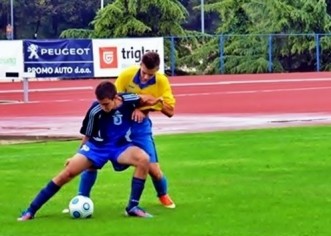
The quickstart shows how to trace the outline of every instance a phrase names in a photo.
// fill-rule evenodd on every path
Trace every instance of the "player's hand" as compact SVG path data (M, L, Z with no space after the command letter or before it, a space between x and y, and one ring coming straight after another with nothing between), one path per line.
M134 120L136 122L141 123L146 116L143 112L138 109L135 109L133 113L132 114L132 120Z
M157 97L158 101L157 103L160 103L163 107L164 101L163 97L159 97L158 99Z
M153 97L155 96L149 95L140 95L142 102L144 105L151 106L156 105L158 103L163 101L163 99L161 97L157 98Z

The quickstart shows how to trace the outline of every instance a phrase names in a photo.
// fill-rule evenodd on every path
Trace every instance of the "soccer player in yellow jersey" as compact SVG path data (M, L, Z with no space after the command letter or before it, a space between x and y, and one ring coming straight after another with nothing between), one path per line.
M116 87L119 93L124 92L148 95L151 95L156 98L160 98L164 101L153 106L142 107L139 111L134 112L133 117L134 120L139 120L141 116L140 111L146 116L141 122L134 122L131 128L131 134L130 136L134 144L141 148L149 154L150 158L149 174L152 179L154 187L161 204L168 208L175 208L175 204L168 194L167 185L167 180L160 167L152 133L152 122L149 117L148 113L152 111L159 111L168 117L172 117L174 114L175 99L168 79L163 73L159 72L160 58L158 53L150 51L144 54L142 58L140 66L133 66L126 69L119 75L115 82Z

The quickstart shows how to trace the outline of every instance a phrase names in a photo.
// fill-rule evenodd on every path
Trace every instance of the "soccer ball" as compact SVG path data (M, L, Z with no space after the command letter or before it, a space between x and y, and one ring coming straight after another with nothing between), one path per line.
M79 195L72 198L72 199L69 204L69 212L71 217L76 219L79 218L87 218L91 217L94 211L94 205L91 199L87 197Z

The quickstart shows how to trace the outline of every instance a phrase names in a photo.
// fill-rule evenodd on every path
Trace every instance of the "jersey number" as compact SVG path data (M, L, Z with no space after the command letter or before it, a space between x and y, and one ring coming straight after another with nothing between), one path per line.
M120 114L115 115L113 117L113 121L114 125L121 125L122 123L122 115Z

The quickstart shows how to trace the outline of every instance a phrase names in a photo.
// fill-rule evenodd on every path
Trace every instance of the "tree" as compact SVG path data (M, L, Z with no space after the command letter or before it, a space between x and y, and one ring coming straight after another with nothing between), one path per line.
M218 37L211 38L207 44L209 47L196 50L193 54L182 59L188 61L195 57L203 58L202 62L197 65L201 68L205 68L204 73L212 73L219 72L221 65L224 69L224 72L231 73L244 73L267 72L268 66L269 46L272 45L273 65L273 71L297 71L305 69L312 70L316 63L315 59L315 38L314 33L326 33L330 31L330 16L327 12L327 6L324 0L281 0L275 1L249 0L220 0L205 6L206 11L217 12L221 20L221 24L217 30ZM329 50L330 46L330 42L329 37L322 37L321 42L325 50ZM220 65L220 49L223 53L224 64ZM273 34L284 35L271 38L271 45L269 36L266 34ZM302 34L294 36L284 37L285 34ZM301 35L309 33L313 36ZM215 48L219 49L215 53Z
M87 28L90 22L92 21L99 6L97 6L93 0L80 1L76 0L67 1L65 0L25 0L23 1L14 1L15 38L32 38L36 32L39 38L58 38L60 32L67 28ZM0 28L5 30L5 26L10 22L10 0L0 0Z
M91 23L93 29L89 31L80 31L76 29L69 29L62 32L60 37L71 38L80 38L88 34L88 38L107 38L130 37L155 37L160 36L166 38L165 45L165 64L169 63L170 47L169 36L174 35L181 37L185 37L191 34L191 32L185 30L182 26L188 16L188 13L184 6L177 0L115 0L115 1L107 5L102 9L98 11L96 17Z
M11 16L10 5L10 1L8 0L0 0L0 39L5 39L6 37L6 26L11 23ZM14 2L14 7L15 7L19 4L15 2ZM16 27L15 30L16 32Z
M254 24L250 31L256 33L262 33L263 28L265 33L277 33L278 35L273 37L273 54L277 56L274 58L275 64L280 65L279 70L294 71L312 71L316 69L316 39L315 34L326 33L330 32L331 20L330 16L327 12L327 6L324 0L292 0L272 1L268 4L255 0L245 4L243 6ZM327 36L321 39L325 49L330 50L331 42ZM282 34L293 34L290 36L284 37ZM268 16L271 20L265 20ZM263 16L262 21L260 16Z
M90 37L97 38L124 37L141 37L139 36L147 37L156 36L179 35L185 35L185 31L181 25L185 20L188 15L188 13L184 7L179 1L175 0L115 0L115 1L107 5L102 9L98 11L96 16L91 23L93 29L90 33ZM61 37L70 37L76 35L71 35L71 32L78 32L71 29L69 29L62 32Z
M242 4L243 4L245 0L221 0L213 1L207 1L205 7L205 11L208 13L215 12L219 15L220 21L219 27L216 30L216 35L212 35L208 38L205 38L206 42L204 42L203 46L193 51L191 55L188 55L180 59L180 64L186 64L192 68L196 68L198 74L199 73L212 74L220 72L220 51L224 49L220 48L221 39L217 35L218 34L247 34L247 27L251 24L246 14L242 8ZM233 39L227 39L232 41L234 40L238 40L238 38ZM197 57L200 60L196 60Z
M190 14L189 15L186 21L183 25L187 30L195 31L200 32L201 30L201 0L180 0L180 1ZM204 10L204 20L205 32L209 34L215 34L215 32L220 22L219 23L219 18L217 13L211 12L205 12ZM218 0L204 0L204 3L211 3L216 1Z

